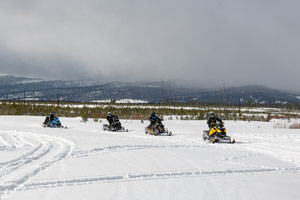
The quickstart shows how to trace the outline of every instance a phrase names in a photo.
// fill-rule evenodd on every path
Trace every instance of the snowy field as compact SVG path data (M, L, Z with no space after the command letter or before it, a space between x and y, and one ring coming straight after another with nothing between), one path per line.
M242 122L224 121L228 134L236 139L236 144L208 144L202 140L202 131L207 128L206 121L180 121L174 120L164 121L165 126L174 133L172 137L144 135L144 128L149 122L121 120L122 125L130 131L126 133L119 133L103 132L101 123L96 123L91 120L86 123L80 122L80 118L61 118L61 123L69 129L53 129L41 127L44 117L17 116L0 116L0 199L19 200L92 200L97 199L126 200L151 200L155 199L186 200L216 199L229 200L255 200L260 199L267 200L300 200L300 130L274 128L273 122Z

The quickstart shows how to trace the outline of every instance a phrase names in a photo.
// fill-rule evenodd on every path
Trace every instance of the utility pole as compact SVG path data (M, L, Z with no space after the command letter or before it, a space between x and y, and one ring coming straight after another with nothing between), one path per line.
M170 93L171 87L171 83L169 82L168 95L168 106L170 106Z
M5 87L6 97L6 101L8 101L8 92L7 83Z
M58 87L57 90L57 105L59 108L59 96Z
M223 97L223 103L226 103L226 94L225 83L223 83L223 89L222 87Z
M233 105L233 100L232 91L229 91L230 97L230 104L232 108Z
M26 92L24 87L24 105L25 107L26 97L25 92Z
M35 97L35 92L34 81L32 84L33 89L32 87L32 94L34 100Z
M162 79L161 88L162 86L161 91L161 99L160 97L161 100L160 102L161 104L164 96L164 81L162 76Z
M241 115L241 98L239 98L239 119Z
M221 101L222 91L222 87L220 85L219 98L219 104L218 102L219 109L219 113L220 111L220 107Z

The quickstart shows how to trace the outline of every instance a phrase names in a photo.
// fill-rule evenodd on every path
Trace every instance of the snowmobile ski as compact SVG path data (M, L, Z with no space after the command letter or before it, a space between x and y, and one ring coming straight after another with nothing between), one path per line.
M126 129L122 126L111 126L110 128L108 124L104 124L102 128L103 131L118 132L128 132L128 129Z

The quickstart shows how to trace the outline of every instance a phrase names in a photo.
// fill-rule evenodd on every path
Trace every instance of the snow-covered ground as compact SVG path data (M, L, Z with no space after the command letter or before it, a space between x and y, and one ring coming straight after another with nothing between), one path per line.
M228 133L238 141L234 144L208 144L202 140L202 130L207 128L206 121L190 121L170 120L164 121L165 126L174 132L172 137L144 135L144 127L149 124L139 121L121 120L122 124L130 131L126 133L120 133L102 132L102 123L91 121L83 123L80 118L61 118L62 123L69 129L53 129L41 127L44 117L20 116L0 116L0 199L19 200L58 200L63 199L80 200L107 199L118 200L176 199L193 200L205 199L240 200L266 199L275 200L293 200L300 199L300 130L274 128L273 122L244 122L224 121Z

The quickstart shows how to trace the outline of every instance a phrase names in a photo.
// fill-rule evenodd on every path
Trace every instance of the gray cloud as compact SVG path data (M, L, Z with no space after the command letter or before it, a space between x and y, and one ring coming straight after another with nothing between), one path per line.
M299 22L300 14L298 10L300 2L295 0L254 0L250 1L242 0L191 0L187 1L171 0L155 0L151 1L129 0L117 0L113 1L101 0L47 0L43 1L33 0L23 1L0 1L0 68L2 73L11 73L21 75L29 75L52 79L78 79L104 77L113 80L159 80L162 76L166 79L174 78L198 81L200 86L211 84L215 86L224 82L229 85L261 84L274 87L297 90L300 59L298 55L300 51L300 26Z

